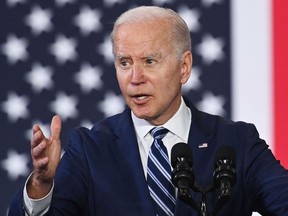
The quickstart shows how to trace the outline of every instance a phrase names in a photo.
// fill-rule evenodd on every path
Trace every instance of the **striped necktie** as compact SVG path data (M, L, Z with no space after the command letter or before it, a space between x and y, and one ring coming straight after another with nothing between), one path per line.
M150 132L154 139L153 143L149 152L148 158L147 175L147 180L148 186L151 196L155 202L154 203L156 211L158 216L168 216L166 215L173 216L174 214L175 206L176 202L175 197L175 190L171 180L171 168L167 152L167 150L162 141L162 139L168 132L168 130L162 127L154 127Z

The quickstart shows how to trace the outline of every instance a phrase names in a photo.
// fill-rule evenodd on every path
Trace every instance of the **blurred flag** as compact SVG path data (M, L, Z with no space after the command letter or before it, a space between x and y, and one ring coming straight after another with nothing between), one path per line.
M262 137L269 143L277 158L281 160L281 164L288 168L288 161L287 157L288 151L288 147L287 143L288 137L288 105L287 101L288 87L288 75L287 71L288 65L288 27L287 22L288 16L286 12L288 8L288 1L284 0L266 0L262 1L234 0L231 5L231 15L232 25L231 24L232 39L232 118L236 120L243 120L255 123Z
M34 123L39 123L48 137L49 135L49 124L53 114L59 114L63 120L62 139L64 146L69 129L81 125L90 127L94 122L123 110L125 105L116 82L109 35L114 21L120 14L131 7L144 4L142 0L104 0L90 1L64 0L38 1L16 0L3 0L0 4L0 153L0 215L5 215L11 198L22 185L31 171L31 164L29 144L31 135L31 128ZM287 53L287 16L283 13L288 9L286 0L192 0L146 0L145 4L169 7L178 12L188 24L193 41L193 52L194 64L191 78L183 89L185 96L191 99L199 109L226 117L255 123L262 137L267 141L282 163L288 167L288 162L284 155L288 153L287 146L287 102L284 98L288 92L287 87Z

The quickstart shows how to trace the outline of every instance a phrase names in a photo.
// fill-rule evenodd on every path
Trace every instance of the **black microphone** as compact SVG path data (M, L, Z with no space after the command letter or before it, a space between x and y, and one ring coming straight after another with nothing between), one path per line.
M236 163L236 154L234 150L231 146L225 145L220 147L216 153L214 160L214 166L215 168L213 176L215 186L220 189L220 194L217 201L213 214L214 215L230 200L231 196L231 188L235 185L236 181L236 173L235 169Z
M200 213L200 211L199 207L193 199L190 193L190 188L195 189L194 183L195 185L195 180L192 167L193 163L193 160L192 151L188 144L184 143L177 143L172 147L171 154L171 164L173 168L172 175L172 181L175 187L178 188L178 193L179 199L194 209L199 213Z
M200 210L198 206L191 196L190 191L191 188L196 190L195 184L195 180L192 167L193 163L192 151L188 144L182 143L177 143L172 147L171 154L171 164L173 168L172 175L172 182L177 189L178 187L178 195L180 200L181 200L193 208L200 214Z
M190 195L189 192L190 188L192 188L194 184L194 180L195 180L192 167L193 163L193 160L191 148L187 144L183 143L177 143L172 147L171 154L171 164L173 168L172 175L172 181L175 187L179 188L179 196L186 196Z

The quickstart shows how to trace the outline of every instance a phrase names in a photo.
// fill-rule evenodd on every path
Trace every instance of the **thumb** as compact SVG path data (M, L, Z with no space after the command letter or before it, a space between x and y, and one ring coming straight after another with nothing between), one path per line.
M51 133L50 139L55 140L60 139L60 136L62 125L60 116L56 115L52 118L50 129Z

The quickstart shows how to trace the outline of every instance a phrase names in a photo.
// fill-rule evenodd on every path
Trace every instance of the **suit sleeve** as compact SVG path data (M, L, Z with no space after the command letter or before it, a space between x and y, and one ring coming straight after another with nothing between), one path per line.
M23 202L23 187L22 189L18 191L13 199L10 204L9 213L8 211L8 216L25 216L25 210Z
M87 203L89 186L90 183L89 170L86 157L85 149L83 145L87 142L86 137L85 128L77 128L72 131L69 136L68 145L62 158L56 173L55 181L55 185L51 204L50 209L47 215L51 215L55 216L60 215L70 215L68 216L84 215Z
M49 211L44 215L48 216L51 215L55 216L60 215L74 216L79 215L84 215L87 203L87 196L90 182L89 173L86 157L85 150L83 146L86 141L87 136L86 129L82 128L76 128L70 133L66 150L63 156L57 169L56 175L54 181L55 182L54 187L52 199ZM25 216L25 209L23 201L23 188L19 190L11 202L9 211L8 216Z
M265 141L259 138L259 135L254 125L249 125L247 130L245 142L244 159L244 166L245 168L244 173L246 185L246 188L248 188L248 195L250 199L254 199L254 206L256 206L255 211L257 211L263 215L277 215L281 216L288 215L288 173L286 169L281 166L279 161L275 159L275 158Z

